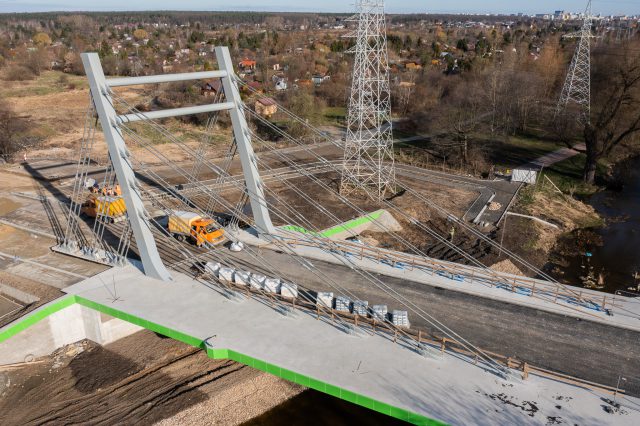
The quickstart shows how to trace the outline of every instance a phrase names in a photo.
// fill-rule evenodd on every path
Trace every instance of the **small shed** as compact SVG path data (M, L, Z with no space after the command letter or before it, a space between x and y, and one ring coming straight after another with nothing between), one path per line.
M527 169L514 169L512 173L512 177L511 178L512 182L523 182L529 184L535 184L537 180L537 176L538 172L537 170Z

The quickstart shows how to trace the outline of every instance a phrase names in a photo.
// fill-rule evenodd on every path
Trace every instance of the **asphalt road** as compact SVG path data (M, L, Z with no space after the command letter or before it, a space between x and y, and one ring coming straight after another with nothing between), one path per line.
M620 374L627 379L622 387L629 393L640 396L640 333L588 321L434 287L425 284L377 275L381 280L467 340L482 349L523 360L533 365L605 385L616 386ZM322 276L315 276L289 256L263 248L258 255L300 285L316 291L333 291L335 296L342 294L331 286L335 283L370 304L387 304L389 309L404 309L402 305L360 275L346 267L314 260L312 262ZM245 252L231 254L250 271L261 272L268 276L274 274L251 266L256 261ZM430 331L436 331L425 321L410 311L409 317L412 327Z

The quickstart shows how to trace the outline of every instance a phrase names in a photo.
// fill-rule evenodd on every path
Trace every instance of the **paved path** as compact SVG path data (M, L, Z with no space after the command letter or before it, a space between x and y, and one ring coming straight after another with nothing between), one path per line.
M585 143L574 145L574 148L562 148L541 157L525 165L521 168L532 170L541 170L544 168L549 167L557 163L573 157L583 152L586 148Z

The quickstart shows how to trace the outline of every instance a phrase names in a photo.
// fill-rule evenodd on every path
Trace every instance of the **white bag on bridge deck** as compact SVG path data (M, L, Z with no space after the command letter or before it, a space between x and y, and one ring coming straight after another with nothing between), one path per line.
M331 309L333 308L333 293L331 292L318 292L316 301L318 305Z
M264 290L270 293L278 294L280 292L281 288L281 283L280 279L266 278L264 282Z
M368 308L368 301L356 300L353 303L353 311L352 309L353 314L357 314L357 315L366 317L367 316Z
M387 305L373 305L372 310L372 317L376 320L383 321L387 320L387 316L388 312Z
M251 276L250 272L246 271L236 271L234 275L234 282L239 285L245 285L243 286L249 285L250 277Z
M342 296L338 296L335 300L335 308L337 311L346 312L350 312L351 301L349 298Z
M223 281L229 282L233 282L233 278L235 270L232 268L225 267L221 267L218 272L218 278Z
M204 268L206 273L208 273L216 277L218 276L218 273L221 267L220 263L207 262Z
M263 289L266 278L265 276L257 274L252 274L250 280L250 284L252 288L257 289Z
M409 327L410 325L408 318L408 311L393 310L391 314L391 319L393 324L397 326L404 327Z
M298 288L296 284L289 283L287 282L282 282L281 285L281 295L288 298L297 298L298 296Z

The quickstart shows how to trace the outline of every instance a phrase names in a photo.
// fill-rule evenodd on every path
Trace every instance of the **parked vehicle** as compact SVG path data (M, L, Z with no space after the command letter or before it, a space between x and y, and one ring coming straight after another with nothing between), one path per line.
M179 241L185 241L189 240L199 247L205 244L217 245L225 241L224 230L212 219L203 217L196 213L185 211L174 211L169 216L167 224L168 231Z

